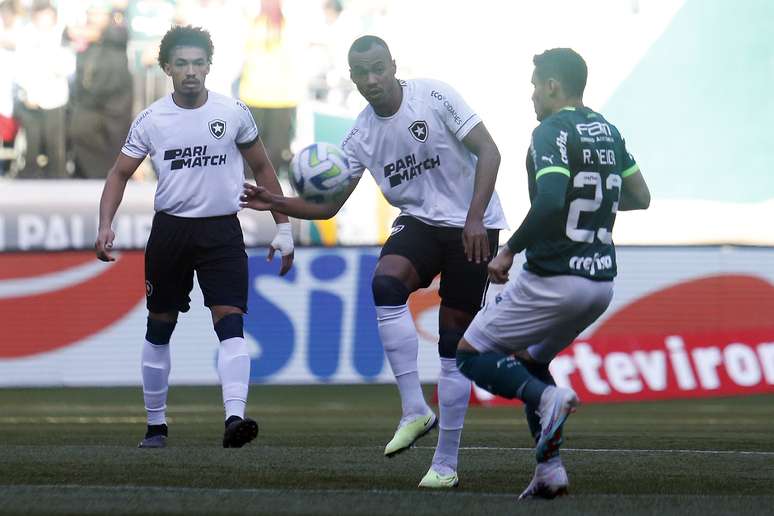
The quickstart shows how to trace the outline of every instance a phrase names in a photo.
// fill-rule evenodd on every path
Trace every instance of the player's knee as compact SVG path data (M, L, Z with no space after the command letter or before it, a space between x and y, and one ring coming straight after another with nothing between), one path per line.
M410 293L408 288L396 277L387 275L374 275L372 282L372 289L375 306L398 306L406 304Z
M442 329L438 332L440 333L438 346L439 356L442 358L447 358L452 359L456 358L457 352L457 347L459 342L463 336L464 333L456 330Z
M217 321L214 326L215 331L220 341L222 342L228 339L237 337L241 338L244 337L243 328L244 323L243 314L239 313L232 313L227 315L226 315Z
M147 322L146 334L145 339L149 342L155 345L165 345L169 344L173 332L176 325L176 321L166 321L155 319L148 317Z

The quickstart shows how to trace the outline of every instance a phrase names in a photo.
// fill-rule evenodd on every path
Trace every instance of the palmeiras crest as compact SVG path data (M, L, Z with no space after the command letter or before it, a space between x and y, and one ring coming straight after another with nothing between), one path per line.
M224 120L216 119L209 122L208 125L209 130L213 137L217 139L221 139L225 135L226 131L226 124Z
M409 130L412 136L418 141L423 143L427 140L428 136L428 129L426 121L415 121L409 126Z

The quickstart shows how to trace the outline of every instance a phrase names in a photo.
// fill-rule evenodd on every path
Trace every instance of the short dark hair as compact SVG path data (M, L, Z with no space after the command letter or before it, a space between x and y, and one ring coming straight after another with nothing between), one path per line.
M353 42L349 50L348 55L354 52L367 52L372 46L377 45L383 47L386 51L390 59L392 59L391 53L387 44L383 39L373 35L366 35L358 38Z
M214 48L210 34L207 30L200 27L189 26L173 26L164 36L159 47L158 62L159 66L163 68L169 61L173 48L179 46L189 46L203 49L206 53L208 62L211 64Z
M550 78L556 79L562 86L566 95L574 97L582 97L586 85L588 72L586 62L577 52L569 48L553 48L533 57L537 77L544 81Z

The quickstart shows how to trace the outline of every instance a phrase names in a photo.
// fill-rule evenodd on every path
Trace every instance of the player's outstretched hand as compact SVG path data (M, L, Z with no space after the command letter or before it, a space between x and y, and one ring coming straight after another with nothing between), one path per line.
M111 228L104 229L100 229L95 244L96 255L99 260L107 262L115 261L115 258L109 253L112 249L115 235Z
M513 263L514 255L506 245L488 265L488 275L491 282L495 284L502 284L507 282L509 278L509 271Z
M276 251L279 250L282 258L282 263L279 275L283 276L291 269L294 259L294 244L291 229L291 224L287 222L277 224L277 233L271 243L267 257L267 261L271 261Z
M243 192L240 198L240 206L244 208L249 208L260 211L264 211L271 210L273 201L271 193L261 186L257 186L250 183L243 183Z
M478 264L489 261L490 257L488 235L486 229L483 224L484 221L468 219L465 224L462 237L463 239L464 250L468 261L474 261Z

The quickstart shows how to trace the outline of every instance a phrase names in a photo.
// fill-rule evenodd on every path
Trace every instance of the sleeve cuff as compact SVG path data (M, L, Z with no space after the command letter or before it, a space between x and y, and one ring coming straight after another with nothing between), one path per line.
M551 173L560 173L568 177L571 175L569 169L564 167L556 166L546 167L541 169L536 173L535 178L537 180L542 176Z
M249 148L257 142L259 138L259 135L256 135L254 138L243 143L236 142L236 146L240 149L245 149Z
M625 170L621 173L621 177L624 178L630 176L639 171L639 165L635 163L634 165Z
M460 142L467 136L469 132L481 122L481 118L474 112L458 129L455 134L455 136Z
M146 157L148 153L143 153L130 150L125 146L123 146L120 152L125 155L131 158L137 159L141 159Z

